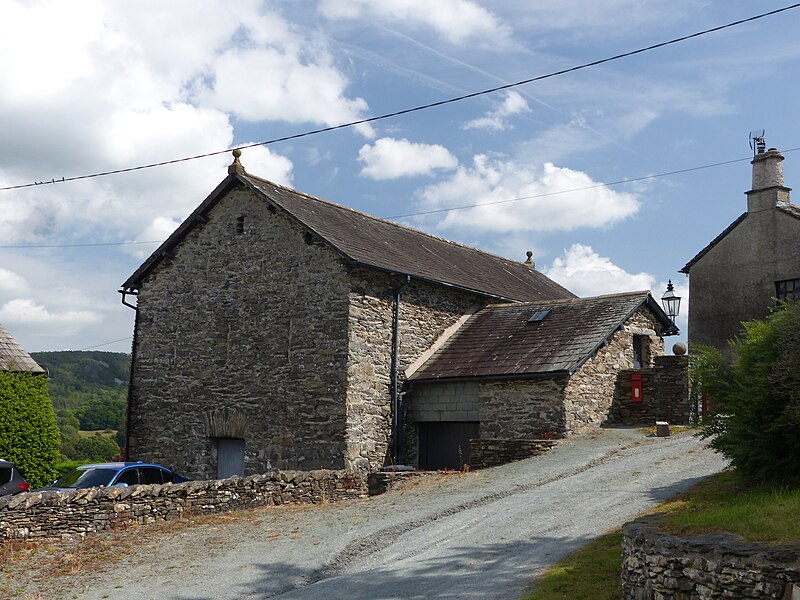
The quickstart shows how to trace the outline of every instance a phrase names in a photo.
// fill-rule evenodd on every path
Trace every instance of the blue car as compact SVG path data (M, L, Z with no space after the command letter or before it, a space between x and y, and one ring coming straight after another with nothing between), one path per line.
M54 491L96 487L125 486L140 484L151 484L178 483L187 481L187 479L160 465L138 462L109 462L103 463L81 465L68 472L49 486L36 491Z

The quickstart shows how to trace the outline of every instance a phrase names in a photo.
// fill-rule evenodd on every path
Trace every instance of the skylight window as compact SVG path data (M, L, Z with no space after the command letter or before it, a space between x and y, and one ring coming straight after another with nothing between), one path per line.
M550 314L551 310L549 309L542 309L544 310L539 310L534 313L528 320L529 323L540 322L542 321Z

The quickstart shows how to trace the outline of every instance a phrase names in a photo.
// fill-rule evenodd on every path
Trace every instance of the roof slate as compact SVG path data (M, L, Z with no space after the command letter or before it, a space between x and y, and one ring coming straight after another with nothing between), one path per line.
M671 326L669 319L647 291L586 298L578 298L547 302L492 305L475 314L408 379L420 381L456 378L499 378L570 374L579 368L637 309L647 304L665 328ZM528 322L531 316L542 309L550 309L550 313L540 322Z
M235 174L228 177L210 195L122 286L124 291L135 289L150 270L162 260L221 198L238 182L245 184L267 201L282 209L325 242L356 264L452 286L500 299L520 301L535 301L576 297L571 292L522 262L513 261L344 207L247 174Z
M6 328L0 323L0 370L4 371L21 372L42 373L46 372L23 348Z

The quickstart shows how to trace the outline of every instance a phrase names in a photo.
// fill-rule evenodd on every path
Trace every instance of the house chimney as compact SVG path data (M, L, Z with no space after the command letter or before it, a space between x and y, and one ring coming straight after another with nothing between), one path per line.
M777 149L771 148L765 152L763 151L758 152L752 161L752 189L746 193L748 201L748 212L752 213L773 208L778 202L790 203L789 193L791 188L784 187L784 182L782 164L784 158Z

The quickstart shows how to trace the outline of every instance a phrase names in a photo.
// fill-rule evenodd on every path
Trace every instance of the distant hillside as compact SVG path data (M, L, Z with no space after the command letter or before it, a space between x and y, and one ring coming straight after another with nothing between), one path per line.
M131 360L130 354L122 353L94 351L62 351L58 352L34 352L30 354L37 362L48 370L50 383L72 390L89 390L97 388L116 388L128 386Z
M119 445L123 444L127 406L127 394L131 358L130 354L95 351L64 351L60 352L32 352L31 357L48 370L48 390L62 437L61 453L72 459L86 458L86 453L81 448L79 430L118 430L117 441Z

